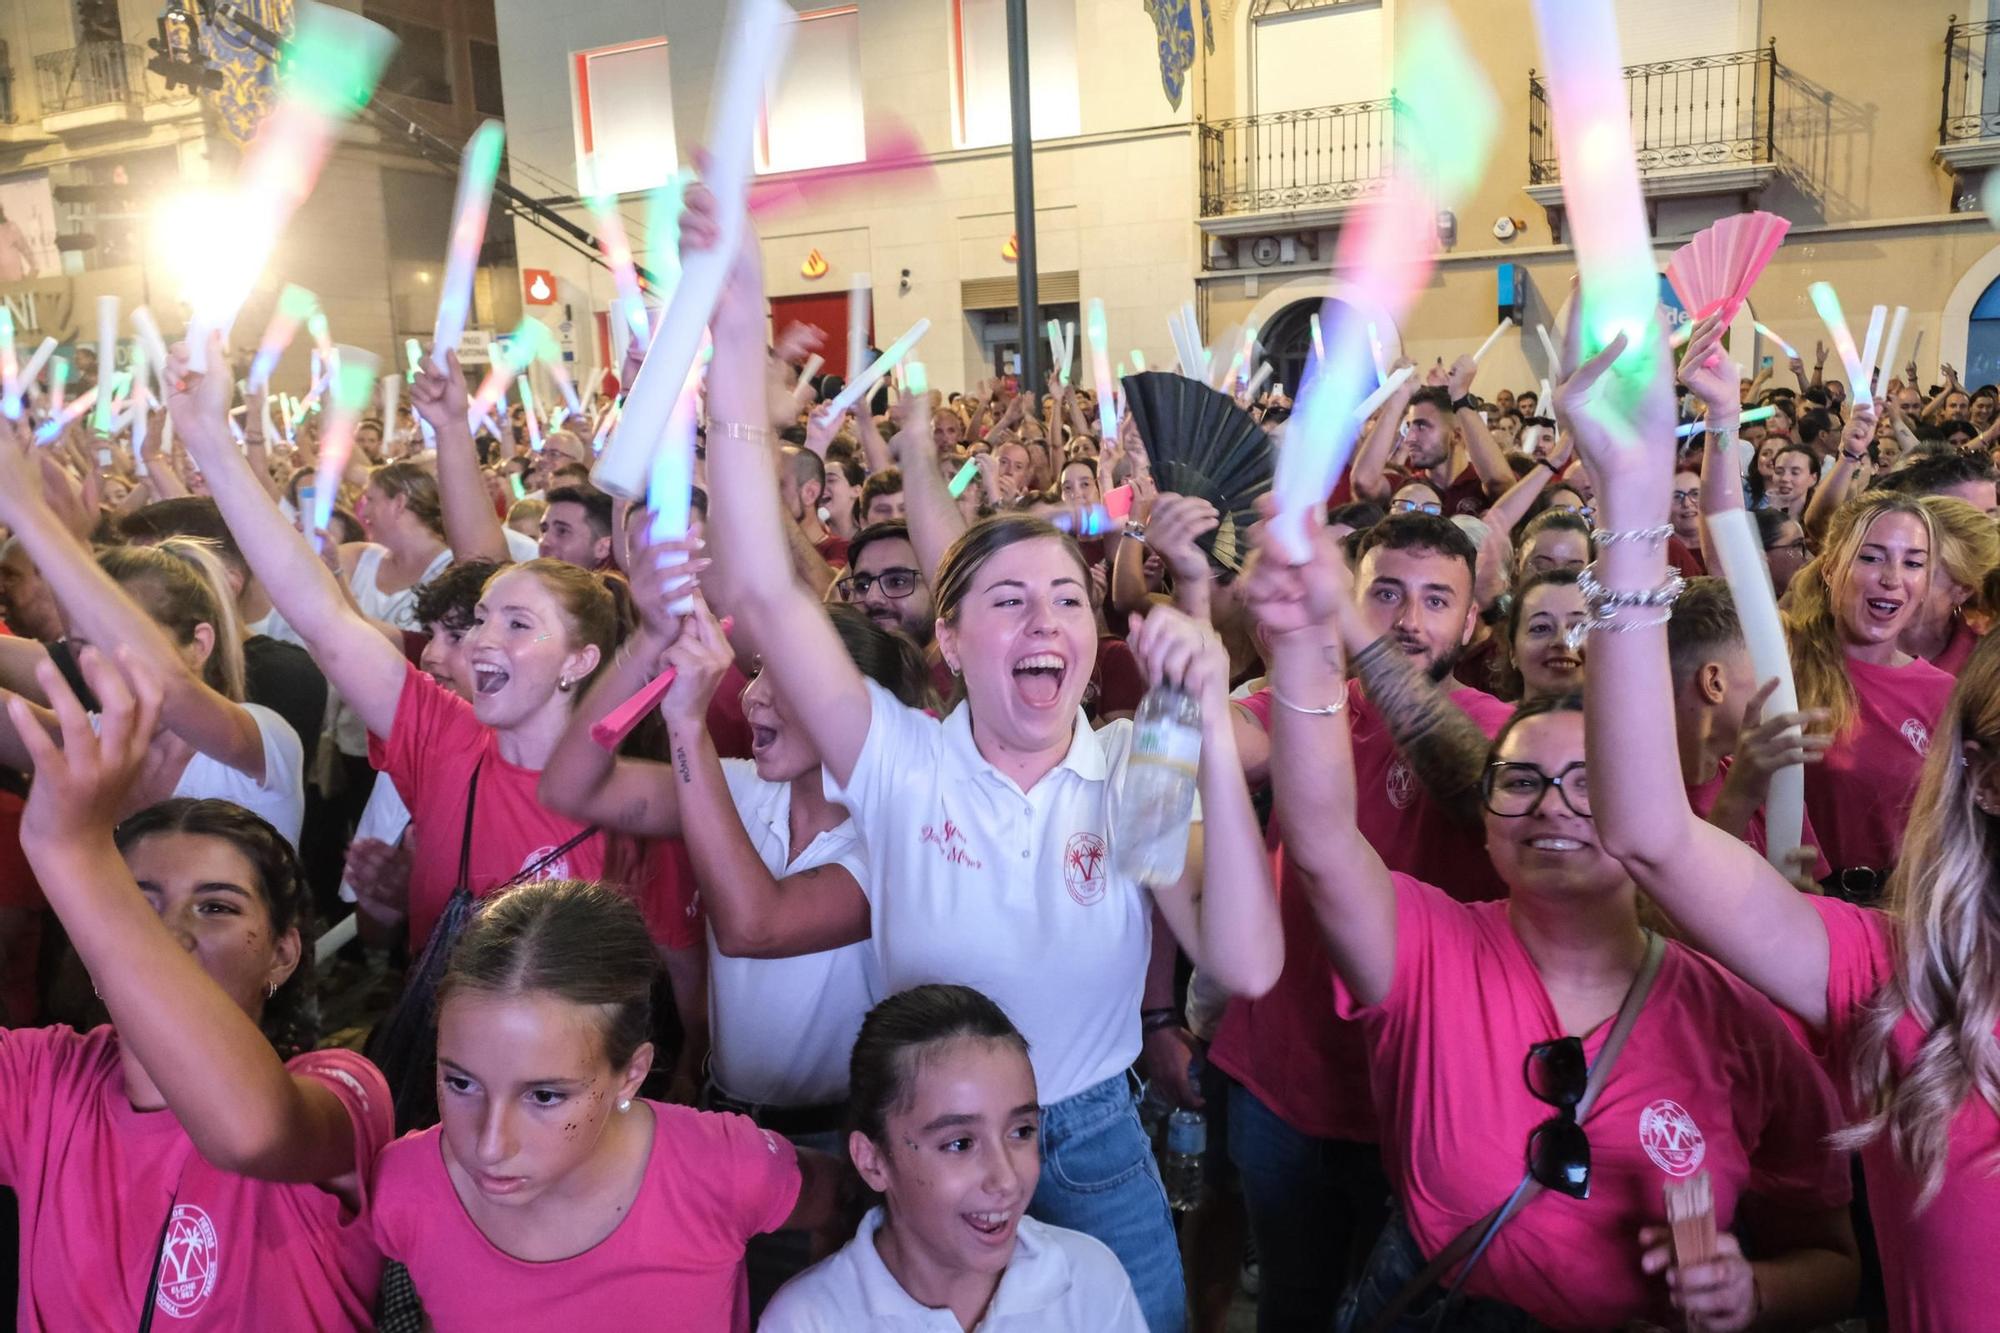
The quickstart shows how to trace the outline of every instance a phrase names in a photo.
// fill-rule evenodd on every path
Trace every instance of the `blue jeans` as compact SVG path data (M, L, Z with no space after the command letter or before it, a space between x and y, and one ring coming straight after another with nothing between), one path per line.
M1186 1295L1176 1234L1158 1168L1138 1116L1135 1093L1128 1077L1122 1073L1042 1110L1042 1172L1028 1212L1039 1221L1087 1233L1113 1250L1131 1280L1151 1333L1185 1333L1188 1321Z
M1389 1208L1389 1189L1375 1145L1312 1137L1286 1123L1244 1086L1231 1085L1227 1121L1230 1156L1240 1176L1243 1196L1260 1261L1257 1333L1329 1333L1345 1286L1379 1233Z

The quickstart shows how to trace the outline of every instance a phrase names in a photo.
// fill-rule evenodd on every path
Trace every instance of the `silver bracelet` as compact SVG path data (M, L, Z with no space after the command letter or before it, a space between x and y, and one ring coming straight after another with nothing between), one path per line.
M1596 546L1607 546L1622 543L1637 543L1660 544L1672 536L1674 530L1671 524L1662 524L1655 527L1634 530L1616 531L1594 528L1590 536Z
M1591 618L1570 628L1565 634L1566 643L1574 650L1594 631L1624 632L1663 626L1671 619L1673 605L1686 587L1686 578L1674 571L1656 588L1631 591L1609 589L1596 578L1594 562L1578 573L1578 589L1585 597ZM1626 619L1623 612L1647 608L1659 610L1659 617L1643 620Z
M1308 707L1287 700L1277 689L1274 683L1271 687L1271 693L1274 701L1288 710L1305 715L1324 717L1332 717L1344 711L1349 701L1349 696L1343 681L1343 687L1337 700L1332 704L1322 707Z

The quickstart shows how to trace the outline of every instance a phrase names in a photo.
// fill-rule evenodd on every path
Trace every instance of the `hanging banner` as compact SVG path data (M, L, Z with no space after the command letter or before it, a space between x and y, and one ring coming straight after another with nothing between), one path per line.
M277 64L266 55L263 46L225 19L210 19L203 23L202 36L209 64L222 74L222 87L206 95L225 137L240 149L251 141L274 100ZM294 0L237 0L231 8L282 36L288 36L294 25Z

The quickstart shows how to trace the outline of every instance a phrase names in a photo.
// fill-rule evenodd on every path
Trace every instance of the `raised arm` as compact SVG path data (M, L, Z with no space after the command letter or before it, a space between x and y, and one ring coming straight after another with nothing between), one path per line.
M1354 458L1351 470L1350 490L1355 499L1386 505L1393 491L1385 471L1387 461L1399 436L1404 415L1411 398L1419 386L1416 375L1411 375L1392 393L1380 410ZM1413 364L1406 359L1399 359L1392 370Z
M121 650L118 665L87 649L82 670L103 707L97 731L51 663L42 678L61 720L61 747L34 728L19 699L7 706L16 726L29 733L37 773L22 820L22 847L111 1015L121 1042L135 1054L206 1161L232 1173L261 1179L328 1184L352 1204L356 1191L338 1186L364 1168L347 1111L326 1086L291 1074L246 1011L221 990L148 904L113 841L113 827L145 762L162 690ZM295 936L278 946L272 986L288 977L303 945Z
M408 668L404 656L353 608L335 579L266 494L228 432L224 420L229 386L220 374L196 375L186 371L184 357L176 354L169 378L182 385L168 400L178 434L202 470L210 491L253 572L263 583L277 609L306 643L331 686L354 708L370 732L383 737L390 733ZM219 336L211 350L212 364L223 364Z
M944 555L965 531L967 524L938 465L932 434L928 399L919 395L898 403L899 427L894 443L903 483L907 521L911 542L927 582L934 586Z
M1831 472L1821 478L1803 516L1803 526L1809 539L1817 546L1824 536L1838 507L1854 493L1860 467L1867 459L1867 448L1873 438L1877 422L1877 412L1872 402L1865 401L1858 405L1843 431L1837 464Z
M245 394L244 435L244 448L254 474L260 481L273 502L283 500L284 491L272 474L267 427L269 394L267 388Z
M0 445L0 516L27 551L81 638L100 645L126 645L146 671L164 683L161 716L166 726L195 749L261 783L265 776L264 744L255 718L242 706L213 689L187 663L163 629L104 572L88 548L76 539L41 499L39 466L29 452L33 445L17 430L12 440ZM234 615L227 615L210 629L218 637L233 634ZM217 641L211 651L236 647Z
M1453 416L1466 445L1468 459L1483 485L1489 499L1497 498L1515 484L1516 480L1504 452L1491 435L1482 412L1468 400L1463 407L1457 405L1467 398L1479 364L1469 355L1462 355L1451 365L1446 388L1454 405Z
M868 473L875 474L896 465L896 454L883 436L878 423L872 413L862 410L855 413L858 436L863 449L864 465ZM929 451L929 402L927 396L901 398L898 402L899 440L915 418L910 410L904 408L905 404L919 404L922 412L922 445Z
M1288 866L1300 872L1333 963L1356 1000L1371 1005L1385 1000L1393 984L1397 934L1395 888L1387 868L1357 827L1355 779L1346 703L1348 697L1341 641L1331 622L1339 602L1352 600L1342 552L1323 529L1314 531L1312 557L1304 567L1288 568L1282 549L1260 528L1257 558L1241 589L1270 645L1267 655L1273 699L1270 760L1274 815L1284 829L1284 854Z
M700 881L703 903L720 952L729 956L775 958L820 952L865 940L870 932L869 904L853 874L836 864L818 867L780 878L770 873L746 832L706 725L707 706L716 683L731 661L731 648L705 607L696 607L668 655L680 670L661 705L671 738L673 783L682 814L683 836Z
M436 441L437 473L446 539L455 560L488 559L504 564L513 560L480 467L468 418L469 404L463 377L455 353L447 352L445 371L436 371L426 358L409 390L413 407L431 429Z
M868 733L873 706L863 678L847 655L821 604L793 578L776 478L773 439L763 426L765 305L758 242L747 230L711 327L715 346L708 377L710 525L718 558L712 581L718 585L718 601L730 609L839 783L848 782ZM682 233L684 245L699 250L718 242L713 198L700 186L690 189Z
M1546 456L1535 459L1535 466L1512 483L1481 517L1490 526L1510 534L1517 528L1544 489L1559 477L1569 458L1573 445L1566 431Z
M1234 714L1228 702L1229 655L1211 626L1163 606L1135 619L1129 643L1153 686L1171 681L1200 701L1202 719L1198 782L1203 820L1191 830L1189 865L1179 883L1154 890L1156 906L1196 965L1231 993L1255 998L1274 986L1283 965L1283 939L1263 836L1253 811L1234 734Z
M1825 1023L1829 950L1823 924L1805 898L1752 848L1694 816L1681 781L1664 618L1650 607L1619 611L1621 632L1592 634L1586 685L1586 739L1594 820L1605 847L1688 934L1691 942L1814 1027ZM1657 528L1667 510L1674 454L1670 368L1661 347L1633 421L1615 420L1592 402L1598 382L1626 344L1622 335L1603 352L1565 377L1556 397L1599 484L1597 503L1605 529L1622 534ZM1661 587L1667 574L1664 539L1607 541L1600 548L1595 574L1612 591L1633 592ZM1573 321L1564 366L1578 366ZM1690 354L1704 349L1691 339Z

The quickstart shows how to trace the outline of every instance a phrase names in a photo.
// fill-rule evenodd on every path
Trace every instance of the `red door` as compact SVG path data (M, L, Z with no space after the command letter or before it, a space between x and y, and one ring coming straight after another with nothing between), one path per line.
M822 373L847 377L850 372L847 362L848 293L844 290L770 298L773 335L781 334L787 326L796 322L814 325L826 332L825 345L820 352L824 362ZM872 306L871 302L868 341L873 343Z

